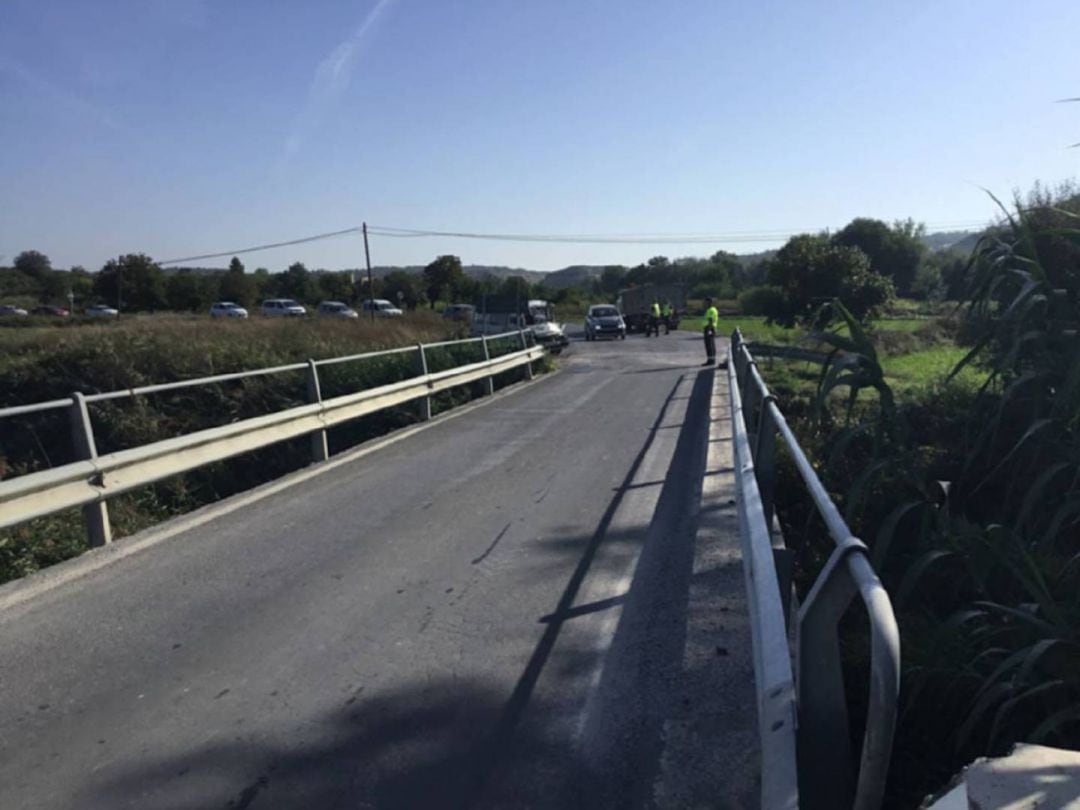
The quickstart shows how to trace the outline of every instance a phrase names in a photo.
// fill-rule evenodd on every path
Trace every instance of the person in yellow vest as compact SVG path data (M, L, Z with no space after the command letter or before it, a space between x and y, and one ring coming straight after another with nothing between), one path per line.
M665 329L665 334L669 334L671 329L674 311L670 301L666 301L662 307L662 318Z
M659 329L661 313L661 308L658 300L654 299L651 308L650 323L649 325L652 332L655 336L659 336Z
M704 334L704 340L707 358L703 366L714 366L716 363L716 350L715 339L719 316L711 298L706 298L705 303L706 307L703 330Z

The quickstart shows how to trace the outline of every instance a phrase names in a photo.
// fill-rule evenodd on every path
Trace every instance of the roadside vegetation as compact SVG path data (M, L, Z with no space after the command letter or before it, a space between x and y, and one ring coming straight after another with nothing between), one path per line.
M964 270L962 302L951 305L949 317L899 320L859 318L840 302L800 316L800 327L781 332L764 320L732 319L752 341L814 348L830 353L824 363L763 359L759 365L853 530L870 546L875 565L893 600L902 633L903 665L900 714L886 806L912 809L977 756L1004 754L1017 741L1080 749L1080 423L1080 196L1067 187L1054 193L1041 189L1003 213L1001 225L982 236ZM779 514L786 540L798 555L801 587L809 583L832 548L790 466L782 465L778 491ZM852 684L865 680L867 644L862 625L854 616L845 636L846 663Z
M399 318L364 321L268 319L210 321L207 317L164 316L123 318L118 322L0 329L0 407L70 397L73 392L93 393L282 365L459 337L461 327L427 311ZM304 372L290 372L94 404L89 406L99 453L107 453L307 403ZM273 479L310 463L310 443L303 437L141 488L108 502L115 536L119 537ZM85 543L81 512L75 510L0 531L0 583L82 553ZM0 419L0 477L7 478L74 461L67 412L60 410ZM416 374L414 352L326 366L320 369L322 395L329 398L397 381ZM408 405L370 415L328 432L331 454L418 420L418 406ZM482 359L479 344L432 349L426 354L431 372ZM480 383L438 394L432 402L435 413L483 394ZM488 341L493 355L517 349L516 341ZM524 372L514 371L496 378L497 387L520 380Z

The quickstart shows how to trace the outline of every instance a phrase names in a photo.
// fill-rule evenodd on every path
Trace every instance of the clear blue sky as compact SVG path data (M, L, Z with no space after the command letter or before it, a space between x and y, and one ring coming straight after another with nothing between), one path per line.
M911 217L936 225L988 220L994 212L980 185L1006 196L1039 180L1054 183L1076 176L1080 158L1080 104L1054 104L1055 99L1080 95L1080 4L1074 0L931 2L737 2L733 0L310 0L0 0L0 256L39 248L61 266L79 263L96 270L109 255L142 250L161 260L369 224L488 232L595 233L781 231L841 226L854 216ZM763 246L552 245L378 238L372 244L376 264L423 264L439 253L457 253L464 261L551 270L572 263L635 263L651 255L703 255L721 247L743 253ZM245 257L246 264L280 270L294 260L335 269L362 264L360 239L350 237Z

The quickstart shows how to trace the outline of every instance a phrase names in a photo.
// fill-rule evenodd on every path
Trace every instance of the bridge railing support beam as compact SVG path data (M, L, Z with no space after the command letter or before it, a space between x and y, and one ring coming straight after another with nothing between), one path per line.
M95 438L85 396L77 392L72 395L72 403L69 409L69 416L72 438L76 457L81 460L92 460L98 457ZM88 542L91 547L100 547L112 542L111 527L107 504L103 501L84 505L82 509Z
M306 388L307 400L309 404L322 403L322 398L318 370L314 360L308 358L306 376ZM325 461L329 458L327 434L327 430L318 430L311 433L311 453L312 461L316 463Z

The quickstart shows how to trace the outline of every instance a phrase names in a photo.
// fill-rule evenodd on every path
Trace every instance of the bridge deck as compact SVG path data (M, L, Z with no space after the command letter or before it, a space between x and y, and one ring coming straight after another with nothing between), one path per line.
M757 789L753 678L734 504L725 384L700 367L699 341L684 334L607 343L574 343L560 373L294 485L181 530L133 555L107 549L61 567L76 578L50 588L40 579L0 589L0 596L41 591L0 613L0 806L67 808L633 807L755 806Z

